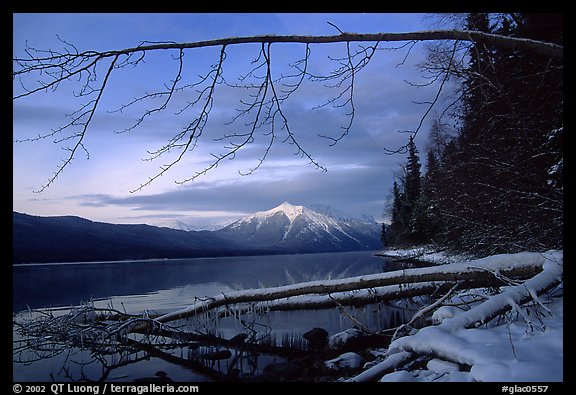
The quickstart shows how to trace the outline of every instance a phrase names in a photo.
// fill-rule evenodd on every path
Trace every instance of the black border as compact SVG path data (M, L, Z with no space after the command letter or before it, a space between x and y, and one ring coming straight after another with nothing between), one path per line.
M487 10L491 12L517 10L529 12L559 12L564 14L569 2L548 1L544 2L510 1L500 2L483 1L475 4L431 1L423 2L380 2L380 6L364 2L340 3L332 2L328 5L316 2L269 2L265 3L236 1L225 4L212 2L188 2L180 1L145 2L71 2L47 1L40 2L28 1L14 1L2 4L1 24L4 31L4 42L8 42L8 37L12 38L13 13L38 12L136 12L140 13L163 12L316 12L464 12ZM281 385L281 389L290 391L307 390L330 390L373 391L392 390L411 391L415 390L452 392L460 394L464 391L484 391L488 394L493 393L502 393L502 386L548 385L548 394L565 393L575 383L574 368L574 340L569 331L564 337L564 383L365 383L300 383L296 382L278 383L242 383L242 390L268 393ZM12 163L12 151L7 149L12 143L12 125L8 124L13 117L4 110L2 118L5 123L4 141L0 143L3 151L0 160L7 163L5 168L10 170L9 182L13 180ZM564 286L565 306L572 306L573 293L572 289L573 269L571 245L565 231L564 236L568 242L564 252L564 260L569 262L564 271ZM187 383L199 386L199 393L209 393L226 388L238 390L237 383ZM6 56L2 74L6 82L6 99L5 108L12 102L7 93L12 91L8 68L12 68L10 59ZM12 238L11 223L12 213L6 209L3 216L7 229L3 234L7 245ZM572 204L570 178L564 177L565 192L564 199L569 212ZM571 117L565 117L565 128L570 132L565 134L565 147L572 147L572 138ZM574 34L565 27L565 45L569 54L572 47ZM571 89L565 84L565 108L571 108ZM565 75L571 80L571 56L565 57ZM569 154L563 169L573 169L572 159ZM12 303L12 285L4 299ZM13 393L14 383L11 376L5 378ZM35 385L45 385L48 393L51 383L35 383ZM10 39L9 49L5 54L12 53L13 43ZM9 262L4 262L5 267L9 267L12 260L10 255ZM565 227L570 222L565 214ZM4 251L11 251L11 245L6 247ZM124 387L131 383L118 383ZM18 383L24 386L31 383ZM6 359L10 358L6 352Z

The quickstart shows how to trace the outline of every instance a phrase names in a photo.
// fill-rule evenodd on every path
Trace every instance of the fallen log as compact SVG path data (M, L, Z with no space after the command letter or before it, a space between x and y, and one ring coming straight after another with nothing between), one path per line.
M471 261L433 267L407 269L335 280L314 281L285 286L231 292L196 301L188 307L156 318L157 322L164 323L191 316L224 306L245 303L264 302L311 294L332 295L350 291L363 290L368 293L373 289L386 286L396 286L396 291L386 290L391 300L434 292L441 285L450 288L460 280L470 288L497 285L502 278L525 279L532 277L541 271L544 260L543 254L522 252L516 254L498 255ZM298 303L291 306L289 302L284 303L284 309L303 308L307 304L316 308L335 306L334 301L327 297L321 303L312 299L305 303ZM405 284L425 283L419 291L416 287L409 290L402 290ZM369 295L364 295L365 304L372 303ZM337 299L343 305L346 301ZM281 302L276 308L280 309Z
M419 283L403 285L403 284L341 292L324 295L301 295L269 301L257 302L249 308L227 308L226 312L235 314L242 313L249 310L260 311L310 310L332 308L342 306L348 306L359 307L374 303L383 302L413 297L447 292L453 288L456 284L460 284L459 289L469 289L501 286L506 284L496 278L483 278L477 281L470 280L463 282L446 281ZM223 310L222 315L226 314Z
M472 367L477 363L476 356L468 351L463 341L455 335L456 331L473 329L486 324L501 315L531 301L541 304L538 298L563 282L563 254L559 251L552 251L543 254L543 271L520 284L506 287L503 292L492 296L474 307L451 318L446 318L438 325L426 327L414 334L396 339L391 343L387 353L387 357L383 362L352 378L347 381L376 381L385 374L401 369L409 360L415 359L419 355L424 355L436 357L459 364L467 365Z

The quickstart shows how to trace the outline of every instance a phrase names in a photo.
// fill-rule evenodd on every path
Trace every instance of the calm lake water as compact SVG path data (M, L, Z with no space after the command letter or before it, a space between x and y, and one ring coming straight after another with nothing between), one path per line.
M311 254L126 262L62 264L22 265L13 267L13 312L30 309L50 308L59 312L62 308L92 301L98 307L109 307L135 314L149 313L165 313L185 307L198 298L207 297L230 291L292 284L306 281L341 278L390 270L392 264L370 252ZM128 381L144 377L150 377L158 370L164 370L173 381L212 381L209 374L186 364L172 363L166 358L147 355L115 356L112 363L96 358L87 350L79 349L45 358L18 355L13 364L13 381L48 381L91 380ZM250 330L263 331L271 344L279 345L287 339L295 339L314 327L322 327L332 335L354 326L353 322L334 308L317 311L272 312L244 317L242 321L233 318L213 319L208 323L215 334L228 339L247 329L246 320L250 321ZM371 306L349 310L350 314L371 329L381 329L392 325L403 319L401 311L392 311L389 306ZM241 373L258 374L266 364L280 361L276 356L259 355L257 359L245 363L248 367L241 367ZM185 361L193 351L180 349L176 356ZM210 368L225 370L229 361L217 361L218 365ZM37 360L27 364L26 357ZM197 322L189 325L208 325Z

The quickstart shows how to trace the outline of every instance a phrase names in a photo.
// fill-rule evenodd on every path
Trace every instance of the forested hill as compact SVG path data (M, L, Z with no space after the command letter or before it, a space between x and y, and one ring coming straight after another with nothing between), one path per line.
M438 46L430 51L428 70L445 73L461 85L453 107L433 123L425 153L426 170L422 173L420 156L412 136L406 145L407 161L402 173L394 183L391 226L383 228L388 245L405 246L417 244L431 244L482 255L530 250L539 251L562 248L563 228L563 61L530 52L475 43L461 50ZM471 13L466 16L466 29L559 44L563 43L563 16L559 14L501 14Z
M221 238L209 231L189 232L146 225L120 225L96 222L73 216L51 217L41 217L13 212L13 263L44 262L70 262L168 258L183 258L247 254L246 249Z

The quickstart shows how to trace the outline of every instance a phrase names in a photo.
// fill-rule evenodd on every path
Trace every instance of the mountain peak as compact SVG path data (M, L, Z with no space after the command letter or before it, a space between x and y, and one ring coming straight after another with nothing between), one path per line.
M272 209L262 212L256 214L262 214L265 216L273 215L279 212L281 212L288 217L291 222L299 215L303 213L305 207L293 205L288 202L285 202L280 205Z

